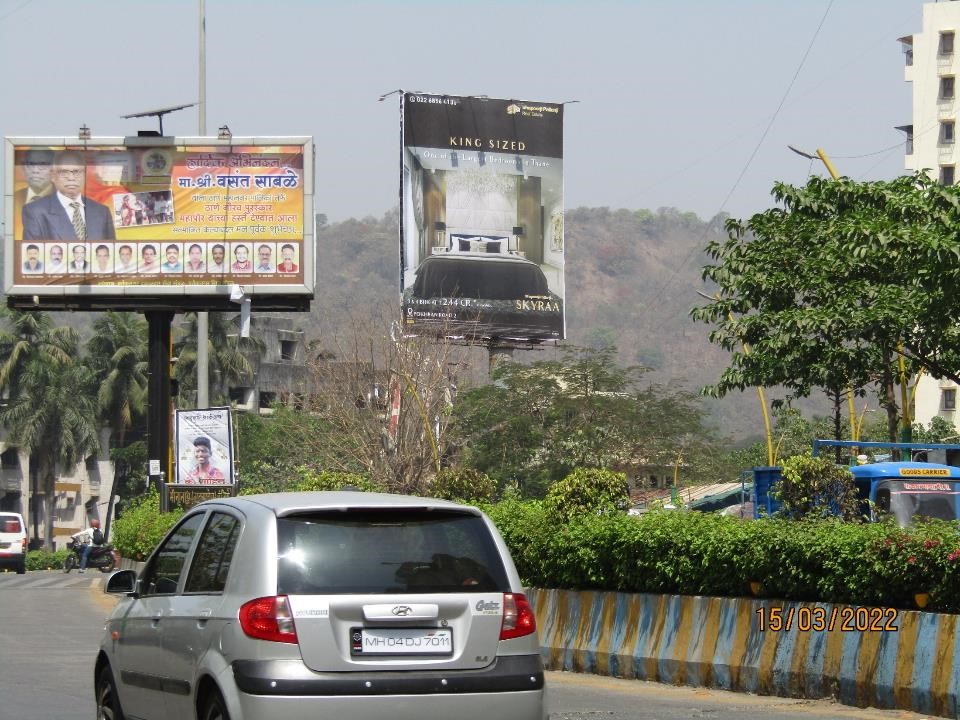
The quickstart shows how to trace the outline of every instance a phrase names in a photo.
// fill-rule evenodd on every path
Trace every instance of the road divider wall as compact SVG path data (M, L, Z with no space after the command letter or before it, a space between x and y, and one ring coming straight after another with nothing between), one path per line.
M956 615L814 603L787 602L769 599L703 597L539 589L527 590L535 610L544 661L547 668L787 697L833 698L849 706L895 708L957 719L960 688L960 646Z

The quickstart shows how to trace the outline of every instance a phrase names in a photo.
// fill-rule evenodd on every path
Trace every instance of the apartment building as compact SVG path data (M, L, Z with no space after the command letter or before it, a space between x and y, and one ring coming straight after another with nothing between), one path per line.
M906 135L905 169L911 172L926 169L943 184L952 185L960 181L957 170L960 147L957 140L957 121L960 108L960 37L960 2L950 1L923 4L922 31L899 39L905 56L905 80L912 84L912 124L899 127ZM957 411L957 385L953 381L937 379L925 374L920 380L917 388L914 421L927 426L934 416L942 417L960 428Z

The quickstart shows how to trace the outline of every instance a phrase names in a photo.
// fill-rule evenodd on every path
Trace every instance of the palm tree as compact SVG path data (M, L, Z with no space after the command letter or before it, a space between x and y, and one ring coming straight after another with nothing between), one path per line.
M211 401L215 404L229 404L229 384L248 382L253 379L254 368L250 358L261 356L266 348L261 338L243 338L236 332L235 315L224 313L210 313L208 332L208 369ZM174 344L177 359L174 375L179 384L177 407L187 407L195 405L196 387L196 313L186 313L187 324L180 328L181 339Z
M72 359L71 349L75 350L77 336L75 331L68 327L55 327L49 315L39 311L21 311L0 307L0 317L6 319L11 329L0 329L0 388L9 398L15 398L20 384L19 379L26 366L38 357L48 356L52 359L65 363Z
M148 351L147 322L140 316L131 312L108 311L99 315L93 324L95 335L87 344L90 366L94 374L95 385L100 388L97 395L101 419L112 428L117 447L124 447L126 435L137 423L145 418L147 407L148 375Z
M0 410L0 421L9 431L11 441L29 454L38 480L44 487L46 525L44 535L48 546L52 543L54 492L57 467L70 467L99 448L92 372L78 360L78 336L72 328L55 328L43 313L7 311L15 333L7 333L0 341L0 379L10 394L9 404ZM34 514L34 535L38 534L36 514Z

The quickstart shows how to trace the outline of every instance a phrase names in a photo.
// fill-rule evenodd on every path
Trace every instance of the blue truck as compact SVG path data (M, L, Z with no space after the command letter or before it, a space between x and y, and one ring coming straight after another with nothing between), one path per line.
M878 513L892 513L900 526L910 525L919 517L953 520L960 519L960 466L960 445L952 444L891 443L851 441L814 440L813 453L816 457L822 449L834 447L855 448L862 452L876 450L906 451L911 460L871 462L849 466L866 515L876 521ZM781 507L771 491L781 476L781 467L758 467L753 469L754 493L753 518L774 514Z

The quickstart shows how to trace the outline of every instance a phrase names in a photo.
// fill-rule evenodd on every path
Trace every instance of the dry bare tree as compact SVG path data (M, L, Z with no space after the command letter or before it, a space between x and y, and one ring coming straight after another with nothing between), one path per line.
M329 436L318 440L328 450L333 449L341 470L363 470L374 480L395 492L409 493L424 490L442 465L447 447L447 429L458 377L466 368L468 350L440 337L403 336L400 326L391 318L396 316L361 317L351 316L347 330L325 345L329 352L316 354L310 362L312 392L307 400L308 409L324 418L329 425Z

